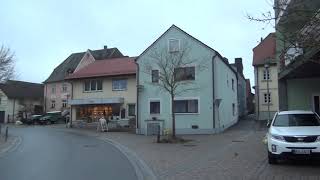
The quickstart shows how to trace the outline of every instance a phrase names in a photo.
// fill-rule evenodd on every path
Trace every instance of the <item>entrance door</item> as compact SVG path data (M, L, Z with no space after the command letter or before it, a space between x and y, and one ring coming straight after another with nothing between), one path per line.
M5 111L0 111L0 123L4 123L5 117Z
M320 97L318 94L317 96L313 96L313 103L314 111L318 114L320 114Z

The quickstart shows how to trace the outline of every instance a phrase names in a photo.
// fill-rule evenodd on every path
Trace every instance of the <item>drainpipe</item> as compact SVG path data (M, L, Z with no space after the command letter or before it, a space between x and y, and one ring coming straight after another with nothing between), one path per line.
M214 71L215 66L214 64L215 60L214 59L216 58L218 54L216 53L212 58L212 90L213 106L213 129L215 129L215 74L214 76L215 70Z
M136 87L137 85L136 89L137 87L136 92L136 130L139 129L139 65L136 61L135 63L137 68L136 75Z
M259 116L260 118L260 106L259 102L260 96L259 98L260 93L260 89L258 88L260 88L259 83L259 68L257 65L256 77L257 75L257 85L256 87L257 91L256 90L257 100L256 98L257 107L256 105L257 109L256 112L257 110L257 117L255 118L260 119Z
M72 113L73 115L72 107L73 107L71 104L70 109L70 121L69 119L70 123L70 128L72 128ZM71 98L69 99L73 99L73 84L74 83L70 82L71 86L71 97L70 95Z
M16 119L14 118L15 116L15 103L16 99L14 99L13 106L13 121Z

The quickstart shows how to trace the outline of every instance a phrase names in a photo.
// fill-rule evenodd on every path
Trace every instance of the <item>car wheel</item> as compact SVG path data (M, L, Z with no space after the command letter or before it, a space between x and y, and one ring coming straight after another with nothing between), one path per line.
M274 157L269 151L268 156L268 163L274 165L274 164L278 164L278 161L276 157Z

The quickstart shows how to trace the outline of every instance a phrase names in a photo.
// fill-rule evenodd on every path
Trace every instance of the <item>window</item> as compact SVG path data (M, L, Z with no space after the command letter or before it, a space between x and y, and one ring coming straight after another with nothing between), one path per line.
M67 84L63 84L62 87L62 92L67 92Z
M152 82L154 83L158 83L159 81L159 70L152 70Z
M0 96L0 105L2 102L2 98Z
M235 115L235 103L233 103L232 106L232 113L234 117Z
M114 79L112 82L112 89L115 91L122 91L127 89L127 80L125 79Z
M270 70L268 69L269 70L264 70L263 73L263 79L266 80L270 80Z
M102 91L103 87L102 89L102 80L88 80L84 82L84 90L85 92L94 91Z
M150 104L150 114L160 114L160 101L151 101Z
M273 126L283 127L298 126L320 126L320 119L314 114L284 114L282 115L277 115L273 124Z
M271 103L271 93L267 94L269 93L264 93L264 103Z
M234 79L232 79L232 90L234 90Z
M51 103L51 108L55 108L55 100L52 100Z
M190 100L174 100L174 112L177 113L198 113L198 100L196 99L192 99Z
M176 81L191 80L195 80L195 67L183 67L179 68L175 68L174 72L174 76Z
M128 107L128 116L135 116L135 104L129 104Z
M180 48L180 40L176 39L169 39L168 44L168 48L169 52L179 52Z
M65 108L67 107L67 100L62 100L62 107Z
M54 94L55 94L55 93L56 88L54 84L51 89L51 93Z

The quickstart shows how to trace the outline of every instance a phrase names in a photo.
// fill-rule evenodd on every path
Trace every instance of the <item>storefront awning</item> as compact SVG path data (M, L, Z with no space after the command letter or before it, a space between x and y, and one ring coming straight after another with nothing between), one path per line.
M86 105L103 104L119 104L124 103L124 98L120 97L115 97L113 98L98 98L82 99L76 99L68 100L68 104L71 105Z

